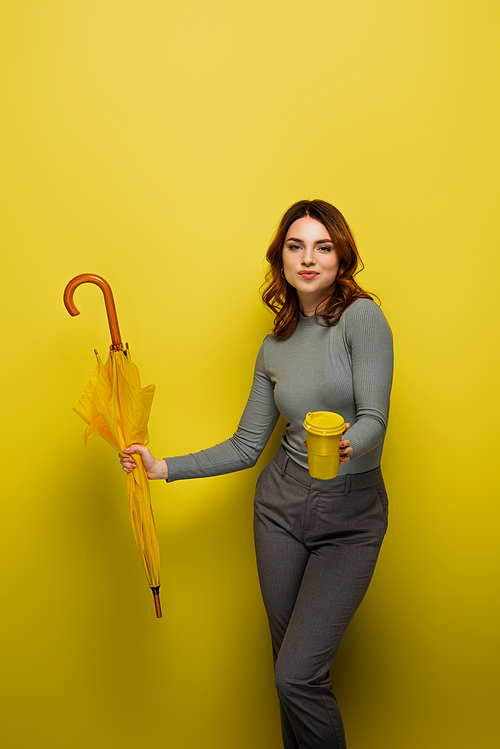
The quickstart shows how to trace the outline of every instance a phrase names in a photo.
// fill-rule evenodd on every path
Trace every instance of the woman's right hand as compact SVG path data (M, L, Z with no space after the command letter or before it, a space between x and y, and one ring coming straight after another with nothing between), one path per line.
M135 454L139 454L149 480L164 479L168 479L168 468L165 460L157 460L152 454L148 448L142 445L137 444L133 444L123 450L119 457L122 468L126 473L130 473L138 466L132 456Z

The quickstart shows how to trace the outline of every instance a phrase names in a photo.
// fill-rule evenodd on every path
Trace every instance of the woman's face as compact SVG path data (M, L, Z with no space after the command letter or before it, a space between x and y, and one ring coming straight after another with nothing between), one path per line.
M318 306L327 299L337 274L339 266L339 260L332 241L326 228L321 222L307 216L297 220L290 226L285 239L282 254L282 259L285 278L297 291L302 310L305 315L312 315Z

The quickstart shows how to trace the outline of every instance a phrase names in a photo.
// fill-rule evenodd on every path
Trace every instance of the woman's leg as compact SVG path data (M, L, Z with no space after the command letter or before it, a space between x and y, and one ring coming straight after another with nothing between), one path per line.
M382 478L374 479L368 474L325 482L311 479L308 473L282 456L280 461L269 464L259 480L255 506L255 536L260 582L272 635L277 688L282 708L282 730L285 749L344 749L346 745L342 721L329 679L329 672L343 635L369 585L385 530L387 518ZM378 491L372 483L378 480Z
M329 674L343 636L367 589L375 566L375 558L362 558L348 550L337 550L326 546L311 554L285 635L282 641L275 667L276 688L294 730L299 749L345 749L346 742L341 714L331 687Z
M273 517L274 510L269 511L267 497L271 496L279 507L281 501L279 497L280 487L276 485L271 463L260 475L256 496L254 530L257 563L261 590L270 626L274 662L275 668L281 647L295 604L309 557L309 552L303 543L298 540ZM300 749L284 705L280 697L280 713L284 749Z

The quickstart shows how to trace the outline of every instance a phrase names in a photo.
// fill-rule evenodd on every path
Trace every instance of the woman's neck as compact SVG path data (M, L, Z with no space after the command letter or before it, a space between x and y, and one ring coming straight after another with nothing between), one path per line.
M299 305L301 313L306 317L310 317L320 312L325 308L327 302L327 298L320 301L309 298L299 297Z

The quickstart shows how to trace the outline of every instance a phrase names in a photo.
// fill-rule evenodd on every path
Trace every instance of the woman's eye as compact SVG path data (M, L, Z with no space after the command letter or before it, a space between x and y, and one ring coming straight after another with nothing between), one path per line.
M333 247L331 246L323 246L319 247L319 250L325 252L331 252L333 251Z
M300 249L300 247L296 244L289 244L288 247L289 250L295 251Z

